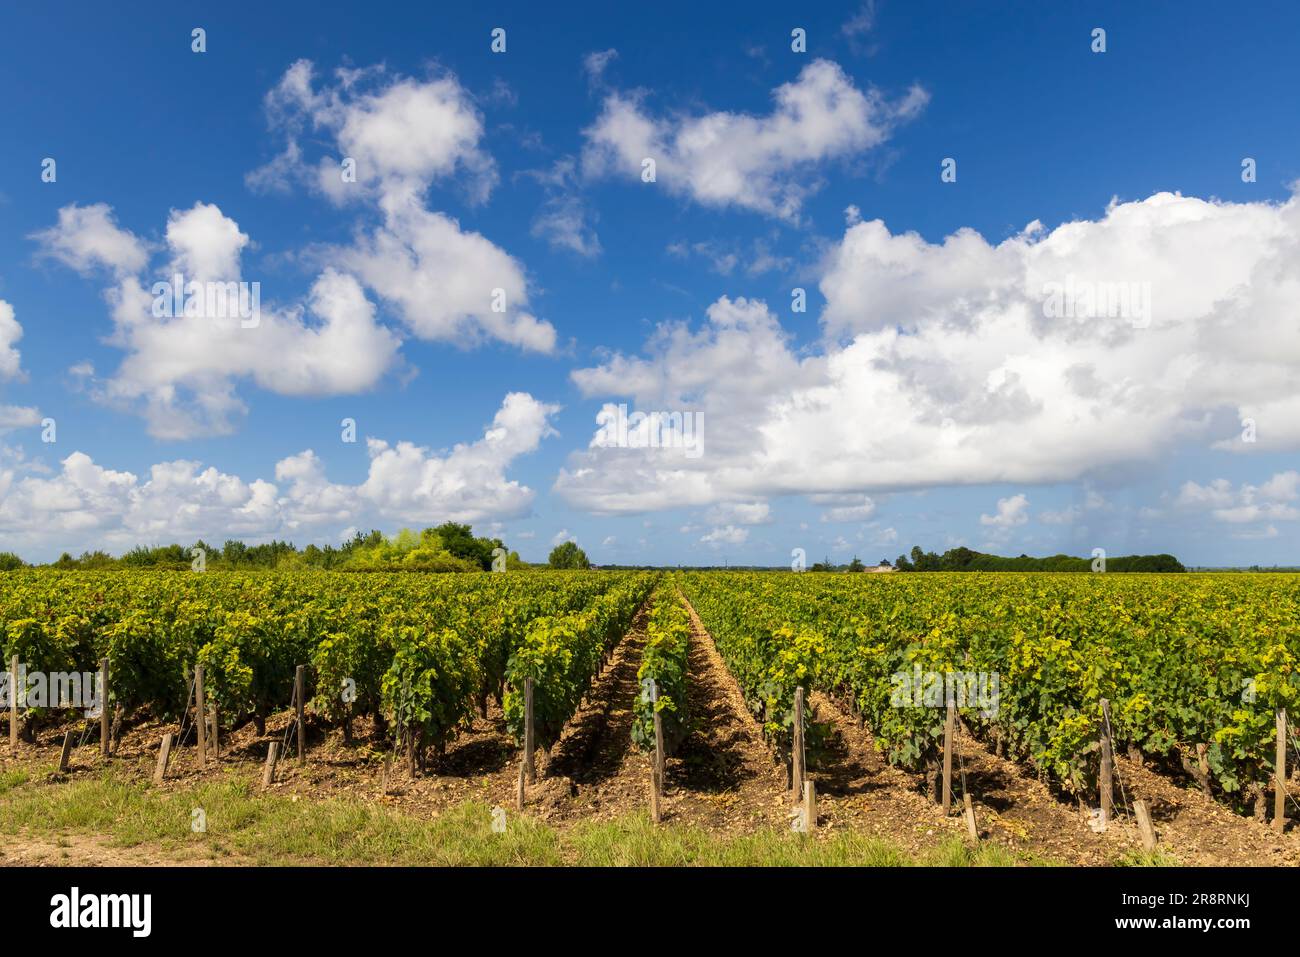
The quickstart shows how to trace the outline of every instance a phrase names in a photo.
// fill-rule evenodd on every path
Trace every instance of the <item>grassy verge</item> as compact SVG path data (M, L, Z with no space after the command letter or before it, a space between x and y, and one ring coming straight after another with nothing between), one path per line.
M916 857L879 838L846 833L817 837L772 831L737 837L718 836L696 827L669 824L655 828L645 815L632 815L610 822L582 822L559 830L507 808L504 832L494 832L490 806L470 801L430 819L368 802L343 798L313 801L260 793L253 782L234 775L179 792L162 792L108 773L52 785L36 775L16 773L0 777L0 832L11 849L29 839L66 846L74 836L93 839L95 848L148 848L151 859L249 864L524 865L653 866L698 865L797 866L1013 865L1030 862L1003 848L985 845L975 850L956 840ZM196 811L202 812L205 831L195 831Z

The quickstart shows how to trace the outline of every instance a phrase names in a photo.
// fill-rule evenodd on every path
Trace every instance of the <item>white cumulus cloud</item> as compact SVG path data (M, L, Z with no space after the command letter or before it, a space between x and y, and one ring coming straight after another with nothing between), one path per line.
M1007 528L1024 524L1028 521L1028 498L1023 493L998 500L995 514L980 514L980 525Z
M791 221L798 220L804 199L815 190L817 164L862 153L885 142L895 126L918 115L928 101L928 93L916 86L895 102L873 89L860 90L838 64L819 58L803 68L797 78L773 90L773 110L762 116L720 111L699 115L653 116L640 94L609 92L597 120L585 131L584 170L590 175L620 175L640 183L644 158L656 161L656 183L709 207L735 206Z
M155 277L125 274L125 264L139 265L145 261L122 256L117 262L89 253L85 263L111 268L114 282L105 292L114 326L110 343L126 351L119 368L105 380L94 382L92 393L104 401L143 413L153 436L172 439L230 433L247 407L236 389L240 380L250 380L263 389L285 395L355 394L373 387L397 360L399 338L376 321L375 309L354 277L327 268L314 282L305 303L279 304L263 299L256 316L238 316L232 307L221 314L209 314L207 307L175 309L174 276L184 279L183 304L192 296L191 283L199 283L200 303L207 289L245 281L239 257L250 239L217 206L200 202L186 210L171 210L166 229L167 263ZM48 251L104 247L103 237L92 242L79 235L81 229L103 230L103 217L85 217L69 206L60 212L58 225L35 235ZM253 286L248 280L247 303L253 305Z
M484 122L469 92L450 73L421 80L392 75L382 67L337 70L333 83L318 84L314 64L302 59L291 66L267 97L267 114L273 129L287 139L284 152L249 176L250 186L281 190L301 181L340 205L355 201L377 209L382 223L371 231L359 229L354 244L314 250L326 261L354 274L396 311L411 332L420 338L471 345L487 338L541 353L555 349L556 329L530 312L528 281L521 263L481 234L463 228L455 218L429 207L426 195L433 184L459 175L466 183L472 201L485 201L498 180L494 161L480 148ZM337 152L310 162L303 144L308 134L329 136ZM355 163L355 182L344 181L343 160Z
M227 536L256 541L279 537L337 540L337 529L402 524L425 526L448 520L467 522L507 519L528 514L535 492L506 474L511 465L553 432L549 421L558 409L525 393L509 393L480 438L440 452L406 441L367 440L369 464L365 480L354 486L329 481L319 457L310 449L282 459L274 467L274 480L241 478L189 459L153 464L147 476L105 468L79 450L64 457L56 473L48 474L15 456L0 460L0 533L16 547L121 550L137 544L191 542L199 537L220 544Z
M728 545L742 545L750 538L748 529L733 525L714 527L699 539L701 543L715 547L720 547Z
M1090 482L1159 460L1173 450L1230 441L1239 454L1300 449L1300 330L1292 306L1300 297L1300 198L1280 203L1227 203L1160 193L1145 200L1111 204L1100 217L1045 229L1037 224L995 245L968 229L933 244L914 234L893 234L879 221L852 224L822 263L823 339L817 348L795 350L773 312L760 301L722 297L710 307L703 327L665 322L649 337L641 354L616 353L572 375L584 395L607 403L628 396L640 409L698 409L706 423L704 453L694 460L671 450L589 448L573 454L555 483L562 499L594 512L624 512L794 495L859 494L948 486ZM1056 285L1099 293L1122 286L1145 291L1124 309L1054 311L1049 293ZM1257 442L1241 442L1239 420L1248 416L1257 421Z
M1187 509L1207 511L1217 521L1239 525L1300 519L1300 471L1290 470L1278 473L1259 485L1244 482L1235 487L1227 479L1217 479L1204 486L1188 480L1180 489L1174 505ZM1260 529L1254 534L1265 534Z

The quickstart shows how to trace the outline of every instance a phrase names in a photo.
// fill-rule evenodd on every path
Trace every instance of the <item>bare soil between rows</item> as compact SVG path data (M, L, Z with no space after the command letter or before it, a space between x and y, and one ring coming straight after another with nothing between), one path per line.
M771 749L695 610L686 602L694 630L689 655L689 733L665 764L663 821L697 826L727 837L791 826L787 765ZM413 779L399 758L383 787L387 747L368 722L354 721L354 741L309 720L307 762L300 767L292 754L280 762L271 793L308 801L342 797L371 801L407 814L437 816L470 799L514 811L520 753L495 702ZM528 787L524 813L557 827L648 813L652 760L632 744L630 731L649 608L643 606L550 753L538 752L538 782ZM846 830L876 836L918 854L967 833L958 813L948 817L925 793L924 777L889 766L866 727L822 692L810 696L813 720L826 726L825 745L808 763L818 794L818 840ZM1141 850L1137 828L1121 803L1118 818L1105 833L1093 833L1080 806L1052 791L1020 764L997 756L969 735L959 734L960 761L976 812L981 840L1002 845L1032 859L1072 865L1112 865ZM1126 802L1143 797L1150 805L1162 848L1184 865L1300 865L1300 827L1293 823L1283 835L1123 755L1115 762ZM187 851L137 846L112 852L95 836L0 835L0 864L211 864ZM263 736L249 723L221 737L219 757L200 770L192 743L175 749L162 790L181 791L235 772L257 782L270 741L282 741L293 714L286 710L271 717ZM103 768L96 734L74 749L68 776L48 772L58 760L64 727L50 725L12 755L0 744L0 772L19 768L43 775L39 785L52 787ZM117 773L145 783L152 778L161 736L176 726L146 720L125 729L111 759ZM961 807L962 779L955 775L955 807Z

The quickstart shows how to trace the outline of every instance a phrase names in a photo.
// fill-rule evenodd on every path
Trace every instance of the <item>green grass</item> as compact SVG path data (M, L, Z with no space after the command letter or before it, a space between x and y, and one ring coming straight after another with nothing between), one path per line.
M338 798L316 801L261 794L253 783L234 775L181 792L165 792L117 778L110 772L52 785L13 772L0 778L0 832L64 841L67 835L93 835L113 847L147 846L164 858L203 858L253 864L533 865L646 866L710 865L773 866L1010 866L1030 861L991 844L973 848L954 838L917 857L879 838L841 832L820 839L773 830L726 838L697 827L669 824L655 828L646 815L634 814L609 822L584 822L561 831L507 808L505 831L495 834L489 805L470 801L434 817L423 817L359 800ZM206 816L206 832L196 833L191 826L196 808Z
M915 865L961 866L1011 866L1022 862L1004 849L985 845L973 849L957 838L946 841L927 854L917 857L880 838L841 832L821 840L785 832L763 831L748 836L720 837L696 827L670 825L655 827L645 815L635 815L611 822L578 825L569 839L581 864L597 866L864 866L891 867Z
M1116 861L1116 866L1141 867L1172 867L1181 866L1181 861L1175 856L1161 847L1153 851L1130 851L1120 856Z
M12 789L26 783L29 779L28 773L22 769L15 769L2 772L0 772L0 795L4 795Z

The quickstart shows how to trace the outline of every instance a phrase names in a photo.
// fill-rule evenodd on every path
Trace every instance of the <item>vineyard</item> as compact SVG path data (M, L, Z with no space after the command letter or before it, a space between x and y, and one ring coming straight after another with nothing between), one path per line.
M848 826L930 817L951 763L955 722L964 750L960 787L988 819L1014 818L998 804L1042 802L1034 826L1066 827L1073 805L1095 805L1113 749L1120 788L1169 795L1200 792L1205 814L1251 828L1247 814L1264 821L1276 786L1278 715L1300 713L1300 580L1284 575L927 574L883 576L735 572L523 572L447 575L16 571L0 575L0 632L6 665L17 658L26 673L95 672L108 660L110 731L114 756L137 752L144 767L167 728L186 728L198 668L230 762L259 760L292 714L296 673L301 665L312 749L331 748L329 765L365 772L371 761L403 753L410 781L483 779L501 802L525 802L524 743L546 752L540 783L528 794L539 813L564 814L575 802L592 810L645 804L648 753L674 757L662 780L670 816L706 822L725 818L727 827L781 824L792 800L787 790L803 761L824 797L812 820ZM35 755L89 719L49 702L24 708L14 731ZM890 781L890 809L862 803ZM187 738L179 736L175 775L184 775ZM1261 828L1261 840L1295 840Z
M505 680L527 673L544 680L546 728L563 724L594 654L617 639L653 583L649 574L592 576L587 574L414 576L330 574L257 575L168 573L14 573L0 579L0 609L6 661L15 655L29 670L94 672L106 657L112 677L110 702L119 723L143 711L164 719L178 715L188 700L187 675L196 664L204 666L212 703L232 726L253 720L261 731L269 713L288 704L297 664L310 664L312 703L323 719L345 726L354 716L369 716L410 736L416 751L443 747L477 707L482 713L490 695L511 708ZM34 708L23 725L29 739L47 715Z
M964 677L972 700L960 714L1001 752L1022 758L1067 791L1082 792L1096 787L1099 702L1112 703L1114 744L1182 763L1201 746L1213 783L1229 794L1247 790L1258 796L1274 765L1276 710L1300 703L1300 582L1289 576L1179 578L1063 575L953 575L911 576L861 583L851 577L688 574L683 585L767 730L788 737L796 686L821 687L844 698L864 717L890 761L908 769L936 768L942 737L950 674Z

